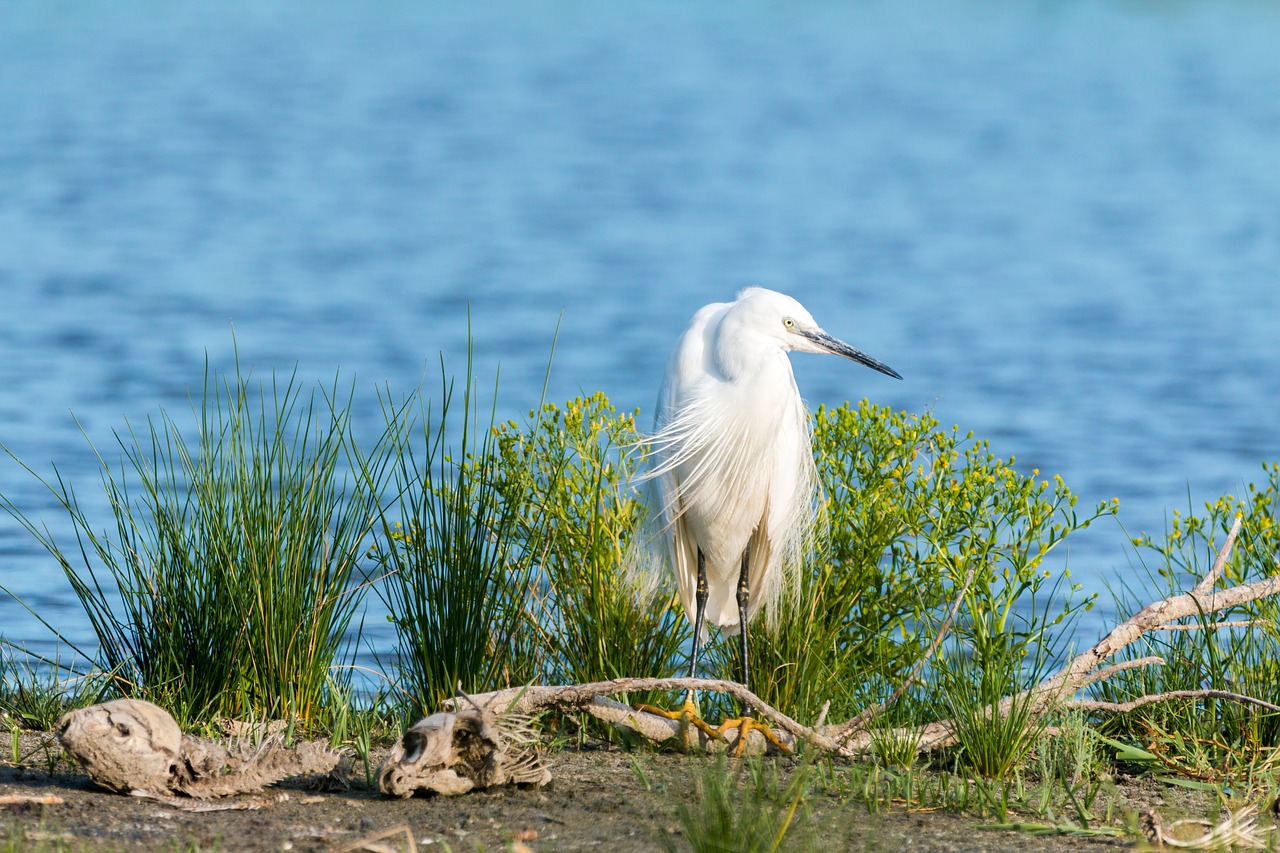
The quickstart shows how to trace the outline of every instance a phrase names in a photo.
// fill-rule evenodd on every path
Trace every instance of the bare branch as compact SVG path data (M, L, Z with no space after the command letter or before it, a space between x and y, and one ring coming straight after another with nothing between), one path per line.
M621 693L640 692L656 690L671 691L691 690L727 694L750 706L777 731L790 736L783 741L811 741L824 750L841 753L839 746L826 735L800 723L769 705L741 684L729 681L691 678L623 678L579 685L511 688L468 698L478 707L493 711L532 714L551 708L562 710L574 709L586 712L600 720L634 730L653 740L663 740L682 735L681 722L637 710L607 697ZM705 748L710 745L705 736L695 730L700 745ZM733 744L736 732L726 732L726 743ZM456 700L447 700L444 704L448 709L456 705Z
M1108 678L1120 672L1150 666L1159 666L1165 663L1164 658L1157 656L1148 656L1127 661L1123 661L1100 669L1082 678L1076 689L1081 689Z
M1198 592L1203 582L1192 592L1174 596L1150 604L1115 628L1090 649L1079 655L1060 671L1033 690L1040 696L1039 701L1050 704L1064 700L1087 682L1087 676L1101 664L1149 632L1179 619L1225 611L1243 604L1280 593L1280 576L1272 576L1250 583L1211 592ZM1230 535L1217 561L1225 565L1228 547L1232 542Z
M1171 625L1163 625L1153 628L1154 631L1165 631L1174 632L1178 631L1211 630L1222 628L1228 628L1249 627L1270 624L1269 620L1256 619L1252 620L1234 620L1197 624Z
M1193 590L1193 593L1204 595L1211 591L1224 570L1230 554L1242 526L1242 516L1237 514L1223 546L1220 550L1210 571L1197 585Z
M1280 712L1280 706L1245 695L1227 691L1215 690L1182 690L1141 696L1123 703L1091 700L1075 700L1064 703L1059 707L1068 710L1114 712L1118 713L1127 712L1146 705L1183 699L1219 699L1257 706L1267 710Z

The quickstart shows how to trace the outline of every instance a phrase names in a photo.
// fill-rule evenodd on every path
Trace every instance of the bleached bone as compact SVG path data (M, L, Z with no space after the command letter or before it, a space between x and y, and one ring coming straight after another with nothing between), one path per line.
M339 755L317 744L304 742L289 748L278 738L270 738L257 745L239 742L229 748L219 743L185 735L169 713L155 704L137 699L120 699L68 712L57 723L58 738L68 753L82 765L96 784L120 793L188 796L203 799L253 792L292 776L330 773L337 764Z
M393 747L379 770L379 786L384 795L407 798L420 790L449 795L462 794L474 789L510 784L546 785L552 778L536 748L536 741L518 720L467 709L454 712L438 712L423 719L406 731Z

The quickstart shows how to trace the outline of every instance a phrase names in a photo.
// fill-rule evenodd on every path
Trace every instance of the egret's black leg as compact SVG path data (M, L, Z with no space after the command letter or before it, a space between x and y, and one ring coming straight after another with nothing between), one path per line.
M766 740L781 752L790 752L790 748L780 741L776 734L765 724L754 720L754 708L744 702L742 715L737 719L726 721L716 731L717 736L723 736L725 732L732 728L737 728L739 732L736 744L733 749L734 754L741 754L746 745L749 732L754 729L760 732ZM737 591L737 599L740 621L739 643L742 662L742 685L750 690L748 644L749 553L749 549L743 553Z
M739 637L742 667L742 685L750 690L748 652L748 621L747 617L748 609L749 581L749 548L743 552L741 564L740 575L737 587L737 599L740 621L740 630ZM743 713L750 715L752 710L748 707Z
M693 645L689 673L689 678L695 678L700 644L700 636L705 616L705 609L708 597L708 587L705 568L705 558L701 548L697 548L697 573L695 593L695 612ZM691 690L685 699L691 698Z
M681 720L686 744L688 744L688 727L692 725L701 731L708 740L722 739L722 732L709 726L698 714L695 690L691 687L686 692L682 709L677 712L666 711L646 704L635 706L640 710L670 719ZM709 595L704 555L700 547L697 551L697 574L695 594L694 634L689 673L690 680L697 677L698 654L700 649L700 637L705 616L705 609Z

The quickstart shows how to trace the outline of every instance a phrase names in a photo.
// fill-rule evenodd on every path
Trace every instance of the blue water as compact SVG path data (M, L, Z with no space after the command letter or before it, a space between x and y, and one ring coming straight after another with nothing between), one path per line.
M113 430L165 409L181 419L206 364L228 367L236 344L242 364L328 382L338 368L359 387L357 428L370 435L379 422L374 385L405 391L437 375L439 354L460 373L470 324L481 378L501 369L500 415L517 417L538 400L553 334L560 323L549 393L554 401L597 390L648 417L668 350L696 307L757 283L792 293L830 330L902 372L901 384L837 359L796 356L799 384L812 405L868 397L972 430L1022 469L1060 474L1086 505L1118 496L1127 532L1163 529L1167 513L1240 488L1280 451L1280 6L1263 3L933 3L225 3L122 1L114 4L6 3L0 19L0 441L45 475L54 463L91 506L99 477L86 437L109 454ZM92 636L58 568L8 516L0 516L0 579L80 644ZM1069 551L1073 576L1095 590L1133 571L1125 530L1111 522L1091 528ZM0 464L0 489L34 518L60 523L31 477ZM0 633L49 651L50 636L13 601L0 596ZM1106 608L1079 630L1090 641L1105 621ZM390 642L374 613L374 644Z

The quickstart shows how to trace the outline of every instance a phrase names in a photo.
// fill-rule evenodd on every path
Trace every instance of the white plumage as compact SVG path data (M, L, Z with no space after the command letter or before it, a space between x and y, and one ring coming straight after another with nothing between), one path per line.
M697 311L671 356L659 398L651 451L651 468L658 518L686 612L699 631L695 644L705 640L707 622L730 636L742 630L737 593L745 552L747 563L746 621L750 621L763 605L771 611L782 591L794 588L799 564L808 551L814 523L816 478L807 412L794 379L788 351L838 353L899 379L897 372L822 331L807 310L790 296L760 288L747 288L733 302L710 304ZM696 610L698 550L704 555L707 595L702 626Z

